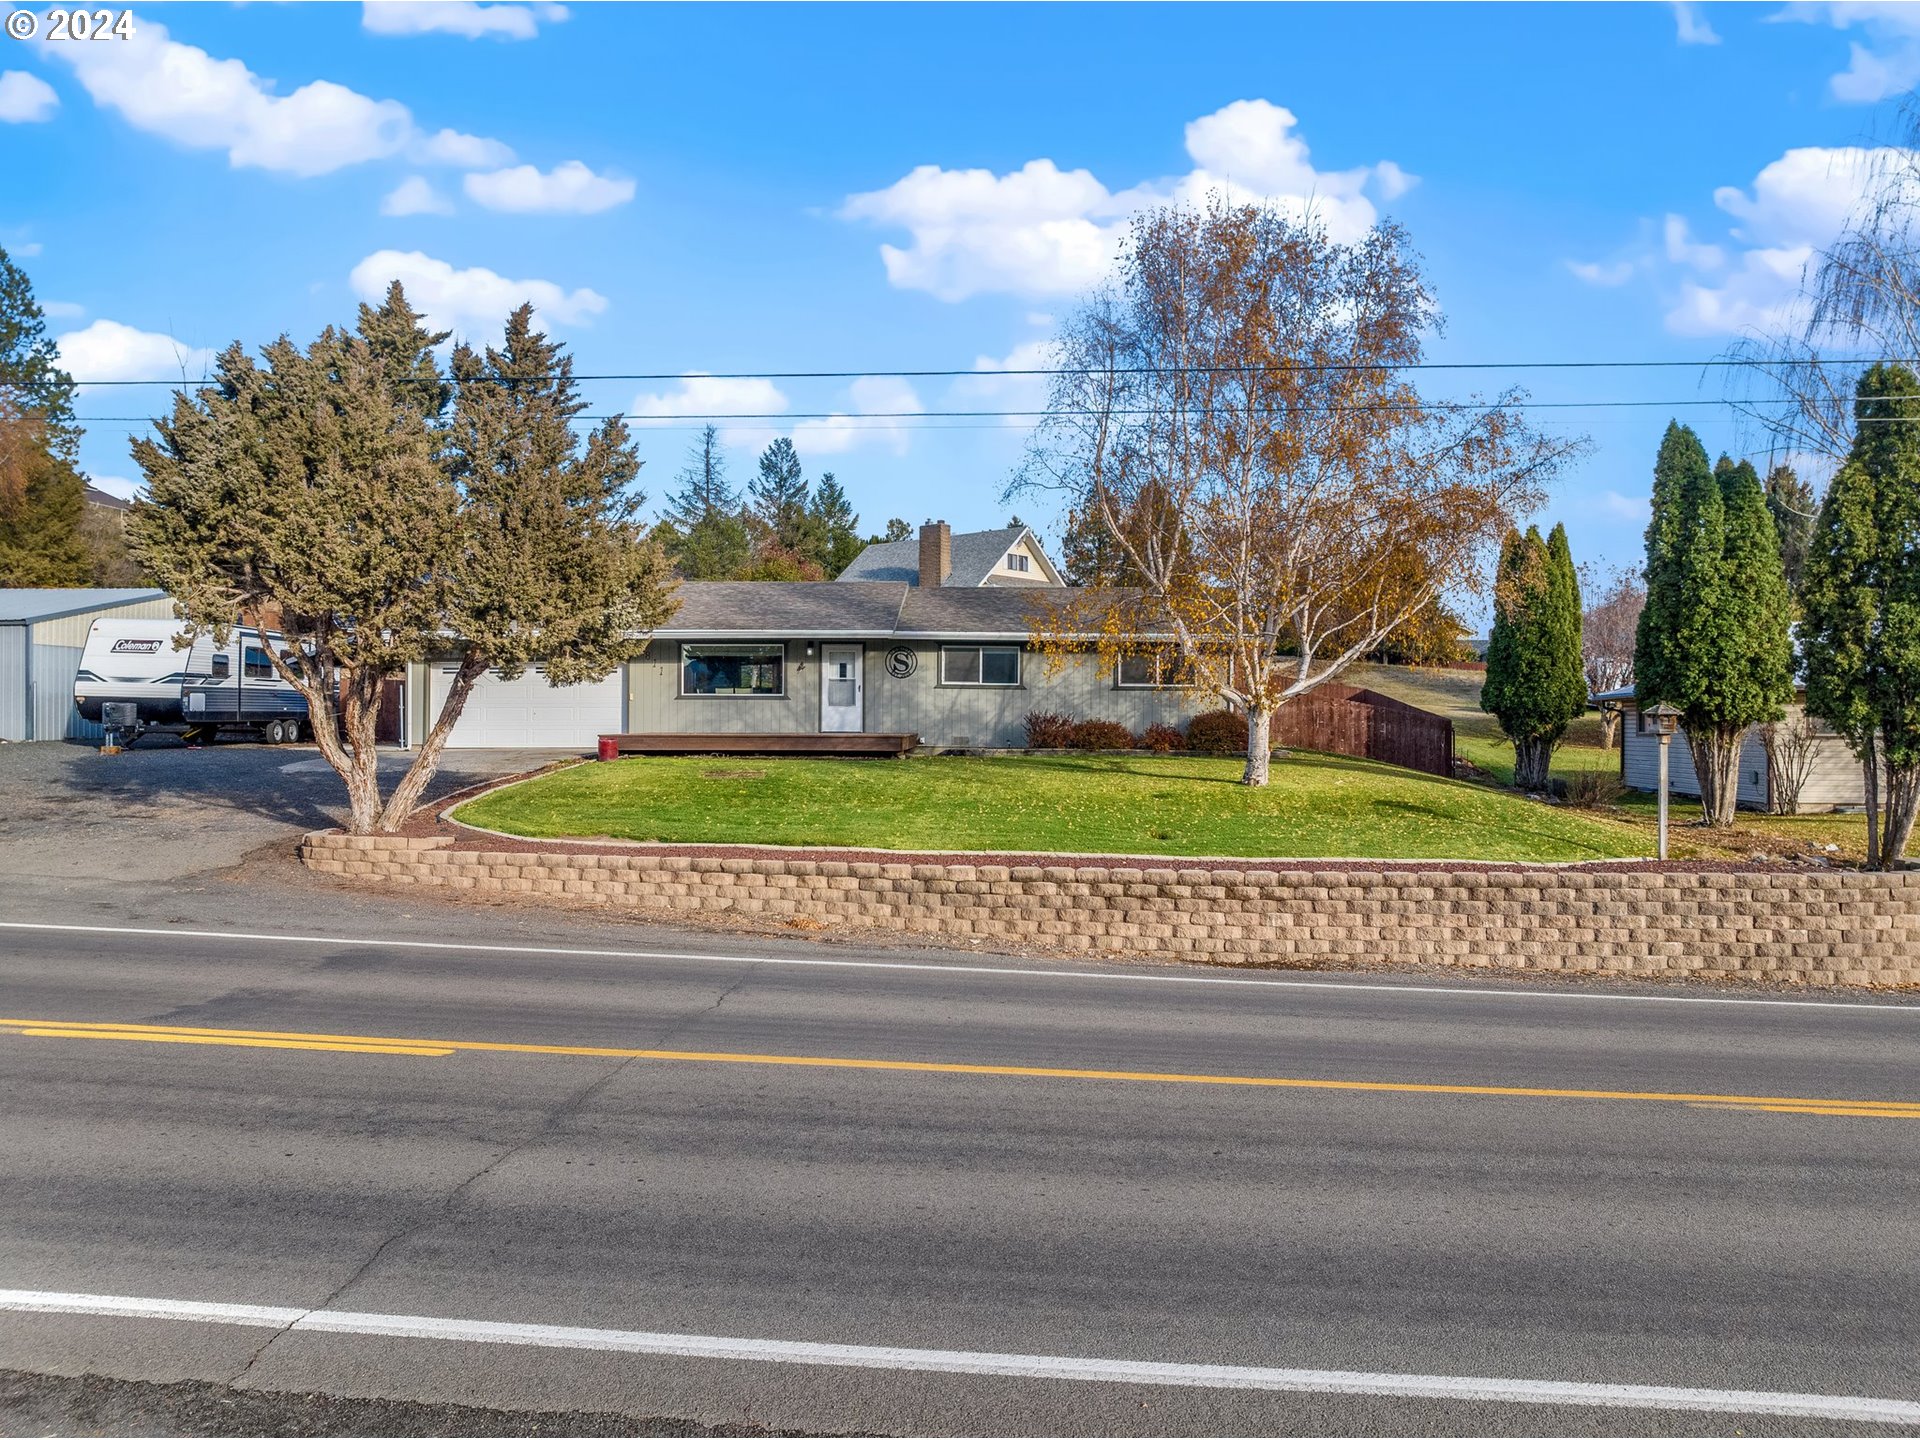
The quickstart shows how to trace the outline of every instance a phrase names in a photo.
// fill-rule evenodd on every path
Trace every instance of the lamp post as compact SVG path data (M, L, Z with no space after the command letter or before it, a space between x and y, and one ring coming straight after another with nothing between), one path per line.
M1659 737L1658 840L1657 858L1664 862L1668 857L1669 756L1671 740L1677 729L1679 713L1675 708L1660 702L1642 713Z

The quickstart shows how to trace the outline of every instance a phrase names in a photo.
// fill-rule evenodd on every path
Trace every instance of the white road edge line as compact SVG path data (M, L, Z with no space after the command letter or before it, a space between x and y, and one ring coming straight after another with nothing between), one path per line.
M1920 1424L1920 1403L1882 1398L1665 1386L1201 1364L815 1343L679 1334L39 1291L0 1290L0 1311L171 1320L325 1333L726 1360L1182 1387L1750 1414L1890 1424Z
M1744 1006L1803 1009L1839 1009L1920 1017L1920 1005L1765 997L1497 989L1468 985L1418 985L1339 980L1268 979L1239 976L1058 970L1043 968L692 952L614 950L341 936L299 935L57 923L0 921L0 930L166 937L302 945L340 945L516 955L542 955L596 959L650 960L994 975L1094 982L1204 985L1534 1000Z

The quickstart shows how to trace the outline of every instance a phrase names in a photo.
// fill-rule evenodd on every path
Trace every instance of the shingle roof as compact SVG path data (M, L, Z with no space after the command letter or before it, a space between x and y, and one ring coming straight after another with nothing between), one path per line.
M84 490L85 503L101 508L119 511L130 510L132 501L98 488L88 483Z
M980 587L1015 543L1029 532L1028 527L1014 526L996 530L956 533L951 536L951 571L945 583L949 587ZM837 578L842 581L899 581L919 585L919 539L917 535L900 541L880 542L867 546Z
M82 613L91 610L166 598L166 591L150 588L0 588L0 622L36 621Z
M852 582L843 584L799 581L687 581L674 591L680 608L655 634L670 636L738 633L762 636L803 636L812 635L883 636L891 634L908 587L904 582Z
M1121 593L1056 587L913 587L901 582L765 582L683 582L676 591L681 607L655 634L665 639L733 635L766 639L820 636L875 639L904 638L1023 638L1046 625L1048 616L1072 615L1074 629L1095 624L1100 607Z

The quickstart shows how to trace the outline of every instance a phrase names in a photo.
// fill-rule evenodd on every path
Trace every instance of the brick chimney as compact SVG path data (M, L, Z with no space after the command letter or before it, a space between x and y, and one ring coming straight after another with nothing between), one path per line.
M918 583L923 586L935 586L944 585L951 573L951 528L945 521L923 523L919 533Z

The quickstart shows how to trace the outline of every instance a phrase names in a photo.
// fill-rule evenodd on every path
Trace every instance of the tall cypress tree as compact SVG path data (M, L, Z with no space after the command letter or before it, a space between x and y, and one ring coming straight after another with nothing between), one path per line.
M858 531L859 519L834 473L828 471L822 475L811 502L812 528L820 550L817 559L828 578L836 578L858 554L863 547Z
M1648 529L1647 606L1642 615L1636 650L1636 680L1639 704L1667 703L1680 711L1700 786L1704 821L1718 827L1732 824L1737 796L1737 766L1741 742L1749 726L1779 718L1792 694L1791 615L1778 539L1757 474L1750 463L1726 460L1709 470L1705 451L1691 430L1673 423L1667 431L1656 466L1654 513Z
M1581 645L1581 611L1577 579L1564 529L1557 524L1545 542L1533 526L1523 535L1512 531L1503 546L1496 584L1494 620L1487 653L1487 670L1480 707L1494 716L1515 748L1515 785L1525 790L1542 790L1548 786L1551 758L1570 722L1587 708Z
M0 586L87 585L93 562L81 533L85 483L74 464L80 433L72 412L73 379L60 367L55 342L49 337L29 279L0 248Z
M1802 582L1808 549L1817 512L1817 503L1811 486L1799 478L1792 466L1781 464L1769 471L1765 484L1766 503L1774 524L1789 592L1797 596Z
M1913 417L1920 412L1920 381L1902 365L1874 365L1857 384L1855 439L1847 459L1828 486L1811 539L1802 591L1801 635L1808 709L1846 737L1862 764L1868 802L1868 864L1891 868L1901 863L1920 805L1920 434Z

